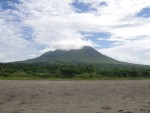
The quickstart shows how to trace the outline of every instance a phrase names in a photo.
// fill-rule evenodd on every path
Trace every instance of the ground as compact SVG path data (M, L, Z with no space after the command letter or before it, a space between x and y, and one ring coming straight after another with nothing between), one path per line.
M106 81L102 81L104 80L98 81L48 81L42 80L38 81L30 80L4 80L0 82L0 113L150 113L150 80L138 80Z

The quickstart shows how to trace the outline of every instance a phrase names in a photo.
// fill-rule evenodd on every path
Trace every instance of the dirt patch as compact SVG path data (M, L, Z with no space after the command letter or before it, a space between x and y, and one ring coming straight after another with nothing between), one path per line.
M142 80L136 80L114 81L22 81L13 81L10 80L6 81L0 81L0 113L150 113L150 81Z

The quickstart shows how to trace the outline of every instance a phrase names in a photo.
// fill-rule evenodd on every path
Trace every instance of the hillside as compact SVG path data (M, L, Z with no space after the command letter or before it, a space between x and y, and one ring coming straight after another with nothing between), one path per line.
M36 58L27 60L25 61L9 63L0 64L0 79L2 76L2 79L8 78L13 79L16 77L19 79L25 78L26 79L33 79L37 78L41 79L52 78L75 78L84 79L95 78L97 79L105 77L111 78L117 78L115 77L124 78L141 78L139 77L146 78L150 78L150 70L149 66L139 65L122 62L113 59L109 57L104 55L92 48L87 46L77 50L71 50L67 51L61 50L50 51Z
M47 52L40 56L36 58L27 60L22 62L23 63L36 63L41 62L45 63L44 62L52 64L121 64L123 63L116 60L102 54L96 50L91 47L86 46L82 48L77 50L72 49L72 50L67 51L63 50L59 50L51 51Z

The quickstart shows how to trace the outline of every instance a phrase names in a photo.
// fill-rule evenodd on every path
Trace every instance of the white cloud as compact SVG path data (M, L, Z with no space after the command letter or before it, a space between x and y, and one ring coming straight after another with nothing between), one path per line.
M34 57L39 55L44 52L49 50L62 49L77 49L85 45L94 46L95 44L87 38L88 36L81 33L82 32L89 32L89 34L93 32L106 32L112 35L109 39L105 39L111 41L115 41L114 46L110 48L100 49L103 53L117 59L130 62L146 64L150 64L148 57L150 57L149 51L150 39L149 41L150 35L149 29L150 27L150 18L143 18L135 16L139 11L146 7L150 7L150 1L148 0L92 0L78 0L83 3L88 3L92 5L90 6L98 11L90 11L86 13L77 13L72 5L70 5L74 0L63 0L59 1L53 0L21 0L21 4L13 4L18 10L13 10L9 9L4 11L0 7L1 12L0 13L0 45L0 61L10 61L21 60ZM25 27L29 28L33 31L29 34L32 39L28 40L26 39L23 33ZM107 2L108 5L100 6L100 2ZM104 39L103 37L99 40Z
M113 48L102 49L98 50L105 54L111 56L113 58L118 59L118 60L127 62L127 61L132 63L145 64L150 64L150 59L149 61L150 55L150 37L145 37L144 39L140 38L142 39L134 40L127 40L123 42L123 44L117 46L111 47Z

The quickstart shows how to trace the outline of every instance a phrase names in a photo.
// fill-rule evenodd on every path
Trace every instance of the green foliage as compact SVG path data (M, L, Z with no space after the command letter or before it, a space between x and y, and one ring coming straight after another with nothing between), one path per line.
M76 65L53 65L41 63L26 64L18 63L14 64L8 63L10 64L0 64L0 77L9 77L13 78L17 77L22 78L41 78L45 79L50 78L81 78L85 79L92 78L90 79L108 78L146 78L150 78L150 68L148 67L139 67L131 66L133 67L123 66L117 66L113 68L105 68L100 66L94 65L84 65L80 64Z
M94 64L126 64L128 63L123 63L115 60L104 55L100 53L91 47L85 46L84 48L76 50L64 51L66 50L60 50L50 51L45 53L39 57L33 59L25 60L27 61L22 61L22 63L36 63L43 62L51 64L60 64L64 65L66 64L70 65L77 64L89 64L87 65Z

